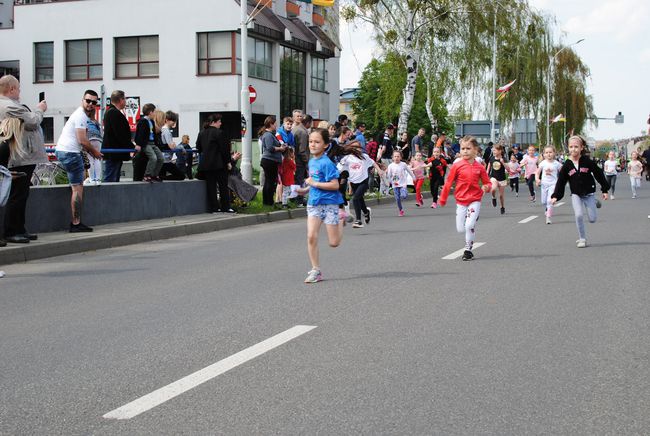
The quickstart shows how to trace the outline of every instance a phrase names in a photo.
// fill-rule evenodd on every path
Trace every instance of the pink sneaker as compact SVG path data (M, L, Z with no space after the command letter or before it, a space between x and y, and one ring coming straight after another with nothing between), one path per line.
M405 213L404 210L400 210L399 212L399 216L402 217L406 214Z
M435 202L434 202L431 204L431 208L434 209L438 208L437 207L437 203Z

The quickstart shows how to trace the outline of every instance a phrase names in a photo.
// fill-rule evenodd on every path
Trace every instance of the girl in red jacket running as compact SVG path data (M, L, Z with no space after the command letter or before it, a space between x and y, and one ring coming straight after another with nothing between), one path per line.
M475 235L475 227L479 216L483 192L492 192L492 185L484 166L475 161L480 146L473 136L466 136L461 139L460 146L460 153L461 159L453 165L443 188L439 201L440 206L445 206L449 195L452 183L455 183L455 197L457 206L456 215L456 226L459 233L465 232L465 250L462 257L462 261L469 261L474 257L472 251ZM483 185L479 186L479 179Z

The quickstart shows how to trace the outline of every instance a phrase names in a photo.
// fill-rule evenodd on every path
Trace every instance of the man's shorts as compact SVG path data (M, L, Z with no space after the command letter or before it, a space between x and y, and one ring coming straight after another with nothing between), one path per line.
M80 152L79 153L56 151L56 156L58 160L67 173L70 185L79 185L83 183L84 177L84 165L82 156Z
M307 213L308 217L316 217L318 218L327 225L339 225L339 206L337 205L327 204L329 205L307 205Z

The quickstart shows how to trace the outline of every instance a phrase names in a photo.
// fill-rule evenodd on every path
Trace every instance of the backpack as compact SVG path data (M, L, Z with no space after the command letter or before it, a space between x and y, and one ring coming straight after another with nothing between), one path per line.
M0 207L4 207L8 200L10 192L12 180L12 176L10 171L5 167L0 165Z

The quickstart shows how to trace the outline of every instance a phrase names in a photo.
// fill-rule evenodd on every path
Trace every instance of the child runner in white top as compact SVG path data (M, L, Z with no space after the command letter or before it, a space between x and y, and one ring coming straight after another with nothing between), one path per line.
M610 199L613 200L615 199L614 195L617 176L617 169L618 163L616 159L614 150L608 153L608 159L604 163L604 173L607 180L610 185L610 190L611 192Z
M408 180L406 176L410 174L415 181L415 175L405 162L401 162L401 154L399 151L395 151L392 156L392 162L388 167L386 171L386 176L388 180L392 185L394 197L395 197L399 212L399 217L404 216L404 212L402 204L402 200L407 197L407 186Z
M363 213L365 223L369 225L371 218L371 209L366 206L364 196L368 188L369 175L368 170L374 167L379 174L383 176L383 172L379 167L368 155L364 153L361 159L354 155L348 155L343 157L339 162L338 167L340 171L347 170L349 174L348 178L353 192L352 199L353 206L355 211L356 219L352 227L355 228L360 228L364 227L361 214Z
M632 198L637 198L637 188L640 188L641 184L641 177L643 170L643 165L639 159L639 155L637 151L633 151L631 154L631 159L628 163L628 174L629 174L632 192Z
M521 167L518 161L515 153L511 154L510 162L506 165L506 171L508 172L509 180L511 191L515 191L517 198L519 191L519 180L521 172Z
M558 178L558 174L562 166L556 159L555 149L551 146L544 147L544 159L538 166L535 176L537 186L541 186L541 203L545 208L546 224L552 224L551 218L553 214L553 203L551 203L550 198L555 188Z

